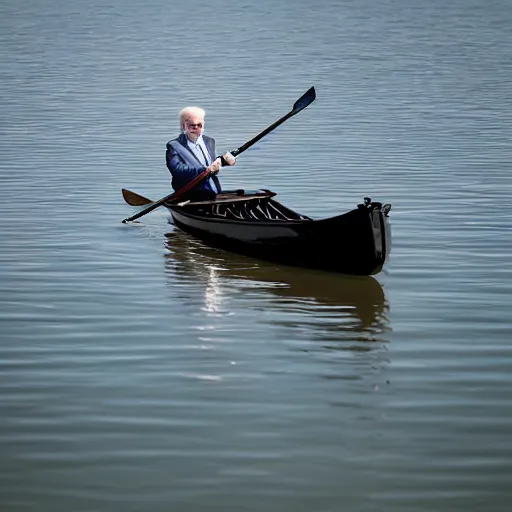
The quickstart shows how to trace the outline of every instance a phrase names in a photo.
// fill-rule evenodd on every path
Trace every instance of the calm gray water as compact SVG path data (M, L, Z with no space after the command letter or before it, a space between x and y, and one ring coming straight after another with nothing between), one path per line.
M3 196L0 207L0 510L5 511L379 511L509 511L512 506L511 186L512 136L512 3L507 0L281 0L124 1L4 0L0 1L0 177ZM135 212L121 198L122 186L156 199L170 193L164 143L177 134L177 111L189 103L207 109L207 133L216 137L219 151L236 149L290 109L296 99L314 84L318 100L240 157L236 167L221 171L224 187L271 188L286 205L316 219L350 210L366 196L392 204L393 248L387 268L374 278L354 278L275 266L209 249L174 229L165 210L157 210L131 226L119 221Z

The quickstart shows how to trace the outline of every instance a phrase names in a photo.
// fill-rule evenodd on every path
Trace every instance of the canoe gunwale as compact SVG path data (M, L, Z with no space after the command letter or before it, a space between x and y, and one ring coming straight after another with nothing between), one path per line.
M293 211L286 207L276 200L272 199L276 194L271 192L270 195L254 195L237 198L231 201L229 200L194 202L187 202L173 205L169 204L165 204L166 208L172 213L175 211L187 217L198 220L215 223L219 222L228 224L232 223L246 225L264 225L269 227L276 226L282 226L288 224L292 226L317 224L327 222L334 222L354 212L362 209L368 212L378 210L388 218L391 205L378 202L372 202L369 198L365 198L365 204L359 204L357 208L331 217L317 219L313 219ZM291 212L301 218L282 220L284 219L270 219L266 218L256 219L249 219L229 218L212 215L212 216L188 210L191 206L196 207L222 205L230 204L232 202L240 203L257 201L255 200L266 200L289 212Z

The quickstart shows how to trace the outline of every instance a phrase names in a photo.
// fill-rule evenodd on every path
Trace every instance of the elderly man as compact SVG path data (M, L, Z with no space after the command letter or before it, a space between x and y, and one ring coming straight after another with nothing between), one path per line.
M223 163L229 165L235 165L236 161L234 156L229 153L224 154L221 158L215 158L215 140L203 134L205 123L205 111L198 107L186 107L180 111L179 116L180 127L182 132L177 138L167 142L166 159L167 166L172 176L172 187L177 192L197 176L207 169L216 174L204 181L197 187L187 193L184 198L194 200L204 200L214 198L221 190L220 184L216 175L219 171Z

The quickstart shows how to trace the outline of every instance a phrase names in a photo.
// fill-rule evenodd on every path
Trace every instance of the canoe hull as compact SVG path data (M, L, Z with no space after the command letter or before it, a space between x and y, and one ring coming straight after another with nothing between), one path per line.
M342 215L322 220L313 220L306 218L291 220L271 220L259 221L205 217L192 209L180 206L167 206L177 227L211 246L262 259L289 265L357 275L371 275L380 272L390 252L391 232L387 211L381 207L380 203L368 203ZM273 200L274 204L281 205Z

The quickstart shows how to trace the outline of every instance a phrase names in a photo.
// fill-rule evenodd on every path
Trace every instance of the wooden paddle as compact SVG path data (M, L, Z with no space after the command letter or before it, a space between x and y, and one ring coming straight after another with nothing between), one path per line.
M128 205L132 206L142 206L153 203L153 201L143 196L123 188L122 191L122 195Z
M292 110L240 147L232 151L231 154L236 157L254 144L281 124L304 109L314 101L316 97L315 87L311 87L308 91L297 100L293 106ZM143 216L169 201L176 201L187 192L195 187L213 174L207 169L178 191L172 193L157 201L147 208L139 212L131 217L127 218L122 221L124 223L130 222Z

